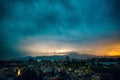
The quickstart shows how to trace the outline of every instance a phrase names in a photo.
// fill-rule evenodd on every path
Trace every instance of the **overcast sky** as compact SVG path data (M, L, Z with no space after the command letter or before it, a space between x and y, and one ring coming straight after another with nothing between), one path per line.
M27 56L51 55L54 51L56 54L60 52L70 52L72 51L80 53L85 53L97 55L104 55L104 53L110 53L109 50L114 49L120 50L120 36L119 38L120 30L120 0L0 0L0 58L9 58Z

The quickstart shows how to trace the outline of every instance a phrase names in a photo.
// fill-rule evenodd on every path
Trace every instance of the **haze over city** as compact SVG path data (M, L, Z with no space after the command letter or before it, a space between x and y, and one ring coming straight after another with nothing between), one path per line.
M80 54L88 54L100 56L120 56L120 35L119 37L120 31L120 1L118 0L0 0L0 59L5 59L18 57L29 56L41 56L60 55L64 55L69 52L76 52Z

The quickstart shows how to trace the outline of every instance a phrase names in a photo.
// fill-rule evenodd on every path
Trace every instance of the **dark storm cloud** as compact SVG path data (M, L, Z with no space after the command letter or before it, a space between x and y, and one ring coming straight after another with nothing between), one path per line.
M120 21L120 0L110 0L110 3L108 3L112 5L110 8L112 9L109 16L114 20L119 23Z
M92 42L112 40L113 41L119 41L120 39L119 35L120 33L120 23L119 25L120 19L120 1L118 0L0 0L0 38L1 56L8 56L14 53L15 57L16 56L18 55L16 50L12 49L12 47L16 46L20 42L25 39L29 37L33 38L33 39L37 37L38 41L40 40L57 41L60 43L71 43L76 45L77 46L81 44L90 44L92 40ZM30 43L25 42L29 45Z

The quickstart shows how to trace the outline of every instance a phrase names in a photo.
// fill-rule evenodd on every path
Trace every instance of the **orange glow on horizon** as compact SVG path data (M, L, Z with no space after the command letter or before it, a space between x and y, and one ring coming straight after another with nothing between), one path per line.
M120 56L120 50L114 50L109 52L108 51L108 56Z
M109 49L108 47L106 54L107 52L106 56L120 56L120 44L115 44L117 45L109 46Z
M44 56L59 55L66 55L68 51L69 52L76 52L82 54L89 54L99 56L120 56L120 45L119 43L107 44L98 44L94 45L80 46L78 47L70 45L63 45L57 44L60 46L58 46L53 43L49 44L44 43L42 44L37 43L33 44L24 46L20 46L19 49L22 51L28 52L30 55L35 56L39 56L37 55Z

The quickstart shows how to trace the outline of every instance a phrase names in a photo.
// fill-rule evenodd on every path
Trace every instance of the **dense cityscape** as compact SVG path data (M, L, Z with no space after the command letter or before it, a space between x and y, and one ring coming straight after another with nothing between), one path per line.
M35 60L31 58L27 61L0 61L0 80L119 80L120 66L120 58L95 58L83 60L77 59L71 59L70 57L66 56L64 60Z
M0 0L0 80L120 80L120 0Z

